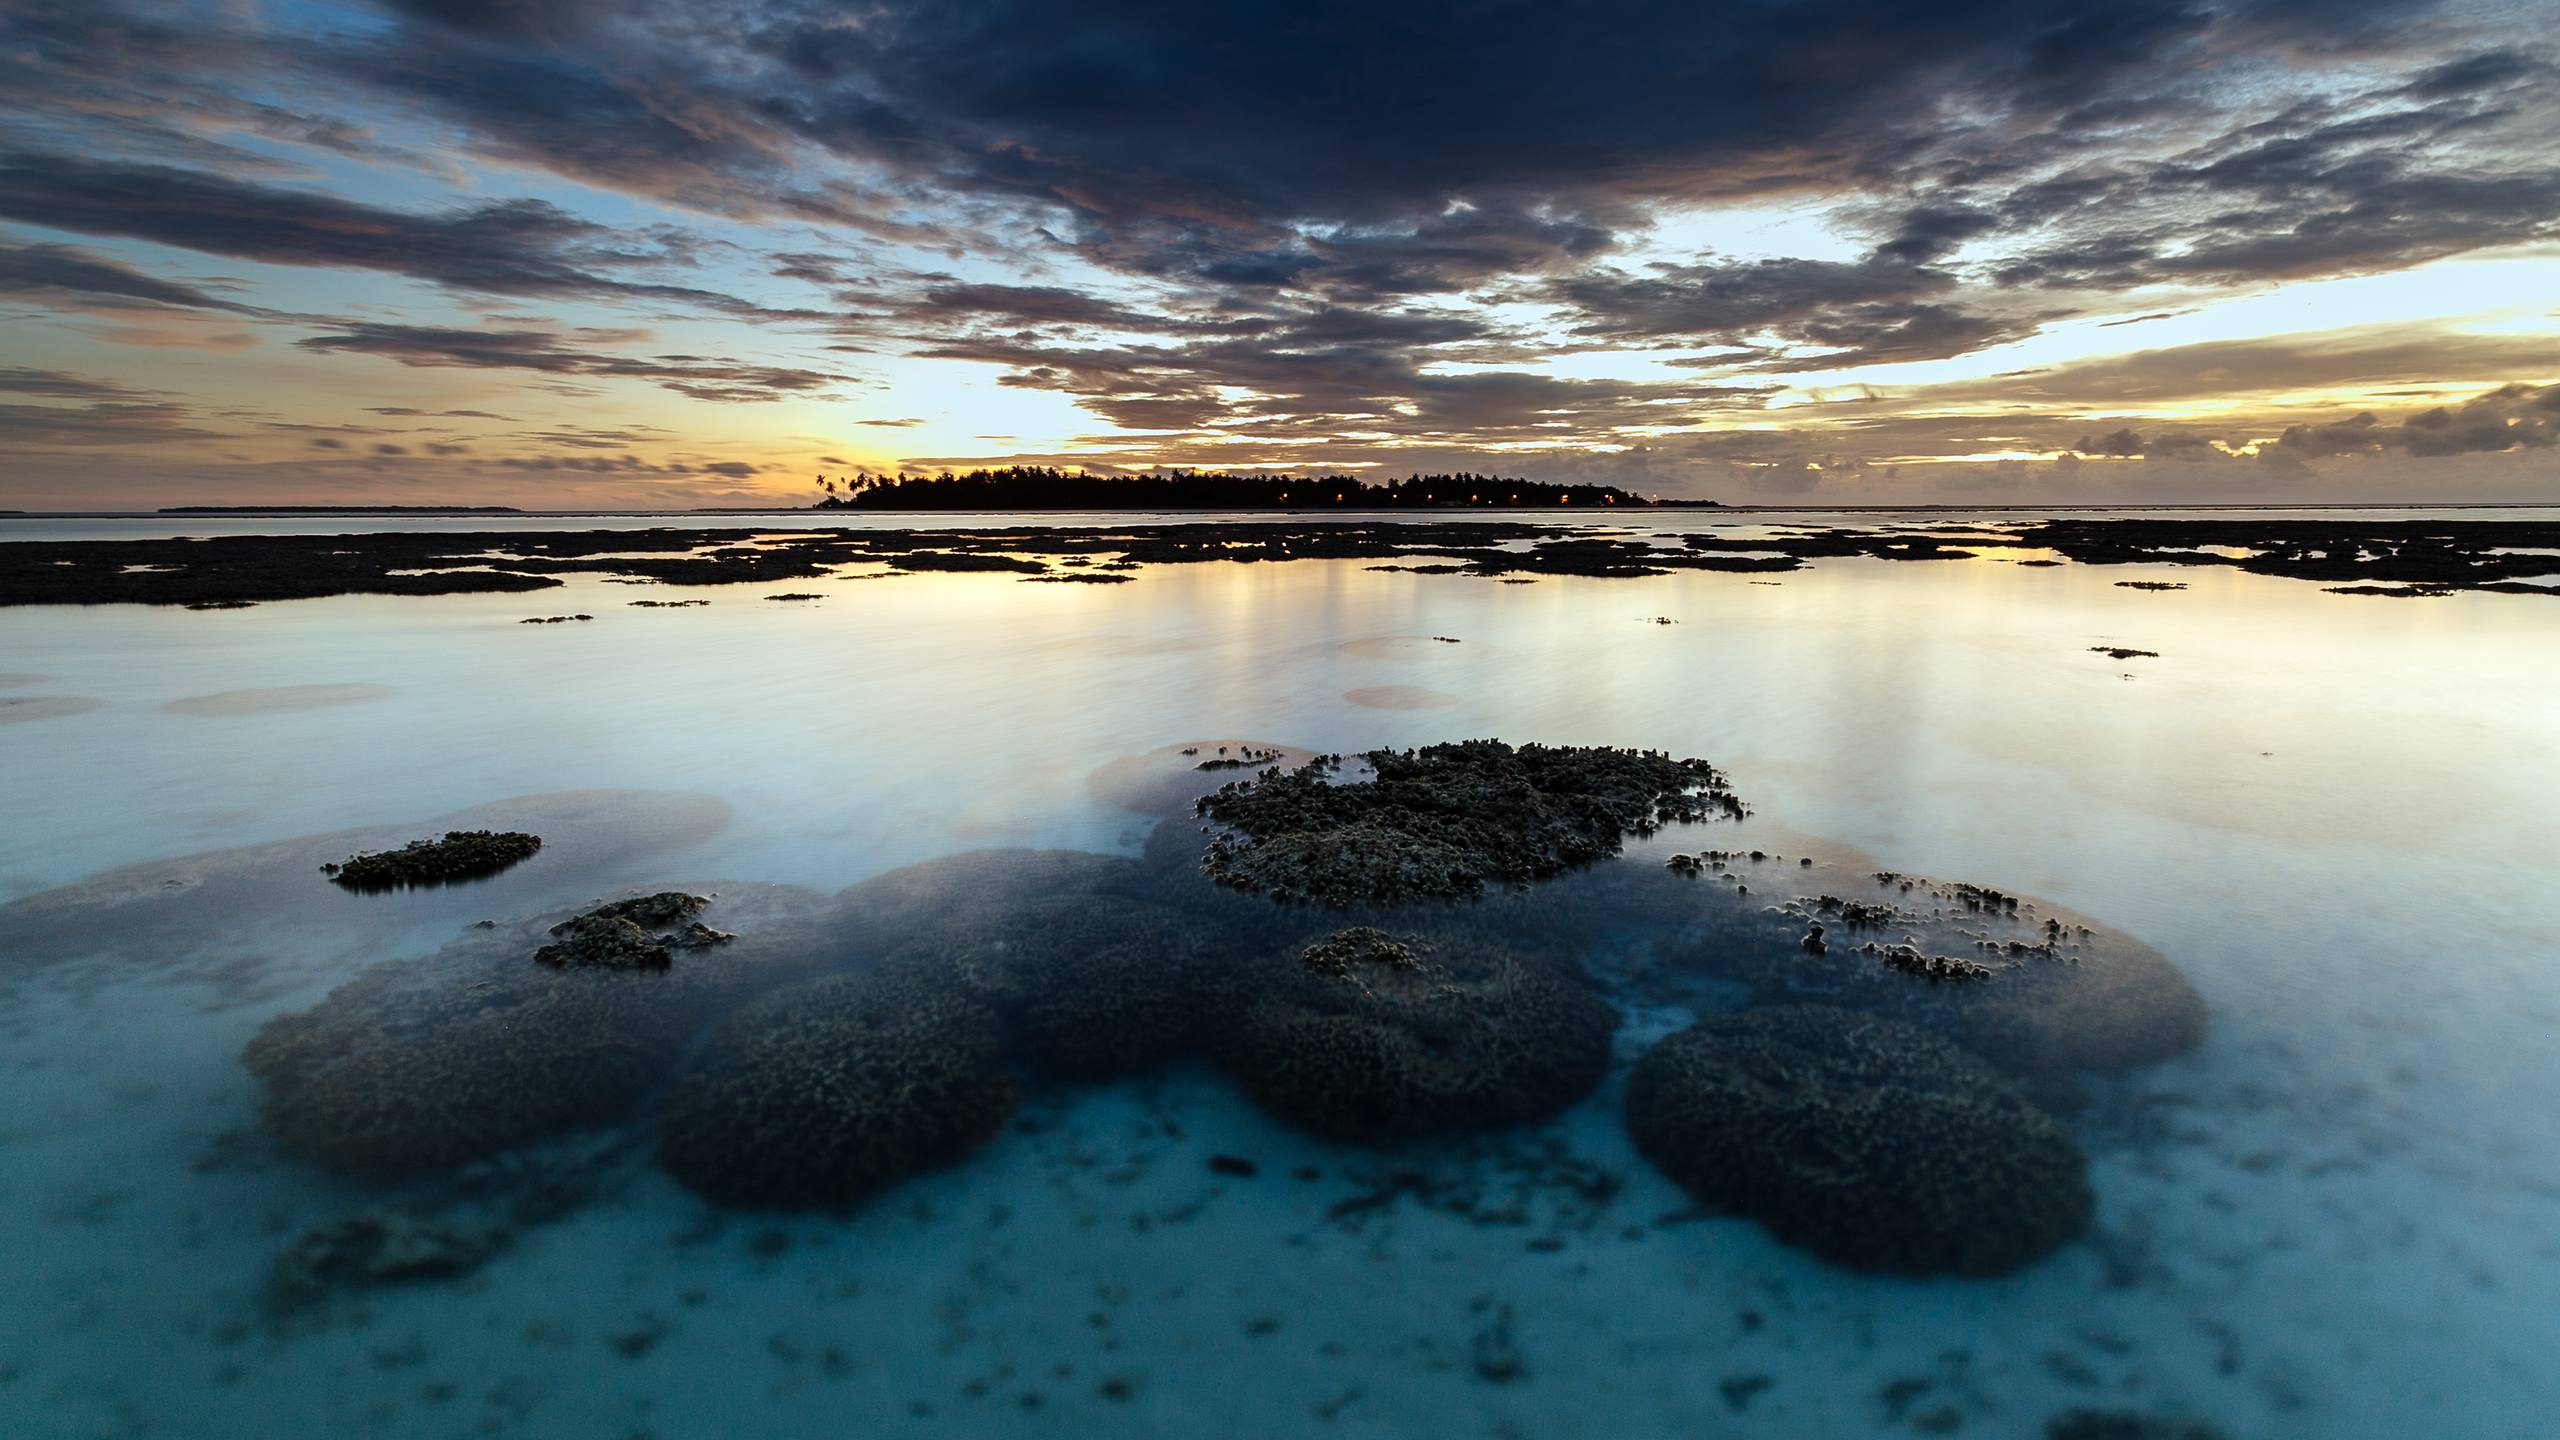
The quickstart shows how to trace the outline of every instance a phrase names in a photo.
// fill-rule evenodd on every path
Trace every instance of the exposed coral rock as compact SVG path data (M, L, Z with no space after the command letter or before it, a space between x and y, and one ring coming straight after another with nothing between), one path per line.
M710 898L669 890L610 903L550 927L554 941L535 952L535 961L557 968L666 969L672 962L672 951L722 944L736 937L695 921Z
M806 1209L848 1206L899 1180L958 1158L995 1136L1015 1106L1017 1089L999 1066L999 1024L993 1011L954 990L901 977L834 976L773 993L741 1009L717 1031L669 1094L658 1159L679 1181L715 1202L756 1207Z
M524 832L449 831L440 839L416 839L398 850L360 854L321 868L336 883L348 889L368 891L442 884L496 874L534 855L543 845L539 837Z
M1233 1029L1217 1048L1219 1061L1257 1102L1302 1128L1339 1138L1375 1142L1413 1135L1527 1123L1559 1113L1595 1088L1607 1068L1617 1013L1588 989L1554 967L1497 950L1433 945L1428 960L1416 964L1410 943L1345 947L1340 972L1313 971L1294 953L1266 961Z
M1199 813L1230 828L1210 843L1202 867L1212 878L1238 889L1337 907L1470 898L1491 887L1518 887L1617 854L1627 833L1648 834L1663 824L1745 813L1712 765L1650 752L1592 747L1511 746L1492 739L1366 754L1374 779L1336 783L1332 756L1227 786L1197 802Z
M556 968L581 967L624 969L666 969L672 961L669 949L655 941L645 929L630 920L593 915L580 915L551 928L555 942L544 946L534 955L536 962Z
M1338 931L1299 952L1302 965L1311 973L1330 978L1354 978L1356 966L1379 965L1402 969L1419 969L1422 963L1415 946L1399 940L1374 927L1359 926Z
M1982 1061L1918 1028L1835 1009L1803 1006L1715 1015L1658 1043L1636 1067L1627 1096L1627 1123L1640 1152L1708 1204L1758 1219L1780 1238L1854 1269L1906 1273L1996 1274L2023 1267L2073 1239L2086 1227L2094 1207L2081 1153L2061 1127Z

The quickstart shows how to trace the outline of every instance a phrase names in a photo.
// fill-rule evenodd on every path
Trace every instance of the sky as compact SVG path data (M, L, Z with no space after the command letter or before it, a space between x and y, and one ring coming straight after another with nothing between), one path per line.
M175 504L500 504L534 508L746 505L814 498L814 476L1020 463L1394 474L1469 469L1741 504L2560 502L2560 1L2373 0L1741 0L1737 3L1150 3L1146 0L377 0L373 3L0 0L0 507L138 509Z

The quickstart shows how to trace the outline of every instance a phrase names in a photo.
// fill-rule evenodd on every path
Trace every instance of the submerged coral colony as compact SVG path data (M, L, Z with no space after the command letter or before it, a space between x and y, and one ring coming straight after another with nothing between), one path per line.
M1557 1117L1609 1081L1622 1002L1697 1018L1643 1053L1625 1082L1624 1123L1637 1150L1709 1209L1755 1219L1780 1239L1857 1271L1989 1275L2031 1264L2082 1233L2094 1205L2083 1156L2049 1105L2074 1073L2152 1063L2198 1043L2204 1011L2181 975L2148 949L1996 891L1744 851L1684 852L1662 867L1618 861L1626 836L1747 813L1713 766L1648 751L1473 741L1261 769L1161 821L1141 857L985 850L894 871L798 908L664 890L507 926L484 921L437 955L376 964L307 1010L271 1019L247 1048L268 1132L301 1161L386 1185L432 1178L582 1129L647 1139L664 1171L712 1203L760 1209L840 1210L996 1140L1028 1089L1086 1084L1204 1061L1285 1123L1350 1145L1403 1147ZM424 1209L385 1206L303 1236L279 1261L277 1294L298 1303L342 1285L447 1275L484 1262L499 1242ZM459 833L338 869L444 877L532 838Z

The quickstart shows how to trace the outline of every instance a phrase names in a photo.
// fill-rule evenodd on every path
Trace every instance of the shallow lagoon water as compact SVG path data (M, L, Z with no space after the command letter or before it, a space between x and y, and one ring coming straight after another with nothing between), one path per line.
M2560 981L2550 967L2560 914L2560 633L2540 596L2367 599L2222 570L1843 560L1769 579L1711 574L1507 585L1326 562L1158 567L1093 588L961 574L690 590L707 608L631 609L662 590L582 580L540 595L315 600L204 614L115 607L0 611L11 699L96 701L11 725L0 740L0 898L29 901L118 868L263 845L281 850L131 874L92 923L12 926L0 1100L0 1207L29 1271L0 1312L0 1428L11 1434L895 1433L1858 1434L2024 1435L2077 1406L2208 1420L2239 1436L2535 1435L2560 1407ZM242 1043L375 960L429 954L478 919L529 916L637 885L841 887L911 862L989 846L1137 852L1153 819L1126 804L1129 759L1215 735L1342 752L1471 736L1659 748L1719 763L1758 815L1635 848L1648 870L1666 847L1751 846L2000 887L2089 915L2164 952L2204 995L2212 1028L2196 1054L2098 1082L2075 1125L2100 1205L2090 1238L1994 1281L1894 1281L1839 1272L1736 1219L1701 1219L1625 1142L1612 1086L1554 1123L1415 1161L1434 1174L1538 1175L1563 1153L1624 1180L1603 1206L1547 1186L1505 1225L1406 1197L1349 1212L1389 1161L1283 1130L1204 1069L1031 1100L1016 1128L974 1158L839 1217L723 1216L641 1164L595 1160L598 1193L459 1282L376 1289L279 1326L259 1306L279 1246L375 1197L260 1151ZM534 862L485 884L386 897L345 896L304 866L512 802L551 842ZM1622 1059L1684 1019L1623 996ZM265 690L369 698L296 708L177 703ZM1477 1347L1499 1330L1519 1373L1488 1379Z

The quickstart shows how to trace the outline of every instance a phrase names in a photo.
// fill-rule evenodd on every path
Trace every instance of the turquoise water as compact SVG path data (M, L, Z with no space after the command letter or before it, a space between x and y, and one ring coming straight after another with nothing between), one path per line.
M827 587L815 604L764 603L808 583L689 591L709 608L641 611L649 591L585 580L536 596L301 601L235 612L0 610L0 1212L21 1262L0 1309L0 1432L22 1434L2028 1434L2079 1406L2213 1422L2230 1436L2530 1436L2560 1410L2560 628L2538 596L2336 597L2313 586L2200 568L2171 594L2119 589L2138 569L1837 561L1777 577L1547 578L1529 586L1361 569L1356 561L1138 571L1122 586L1028 585L959 574ZM1039 1088L984 1150L841 1216L722 1211L649 1165L646 1124L587 1131L463 1180L388 1189L328 1177L262 1138L241 1047L367 967L514 930L634 887L721 892L709 918L834 934L864 966L844 887L937 858L995 847L1135 857L1195 783L1182 747L1252 739L1320 752L1491 736L1650 747L1716 762L1756 811L1742 824L1676 830L1632 849L1644 894L1661 890L1663 853L1758 847L1845 886L1877 869L1993 885L2166 956L2210 1015L2194 1052L2121 1073L2084 1077L2064 1120L2089 1156L2097 1217L2085 1237L2019 1273L1990 1280L1892 1279L1842 1270L1690 1200L1633 1152L1616 1099L1628 1064L1698 1010L1723 1002L1711 967L1672 956L1658 974L1626 963L1670 910L1607 908L1608 885L1532 893L1522 926L1579 946L1621 1016L1613 1078L1563 1116L1488 1139L1381 1152L1306 1135L1198 1064L1098 1086ZM280 1314L267 1287L277 1254L310 1229L371 1206L430 1201L468 1218L509 1210L506 1245L467 1275L338 1292ZM465 823L518 825L546 838L540 857L490 882L438 891L351 896L316 873L318 861ZM574 1197L518 1216L526 1171ZM1811 879L1782 871L1753 888L1777 901ZM593 613L594 623L523 627L524 614ZM2089 651L2119 644L2160 653L2123 663Z

